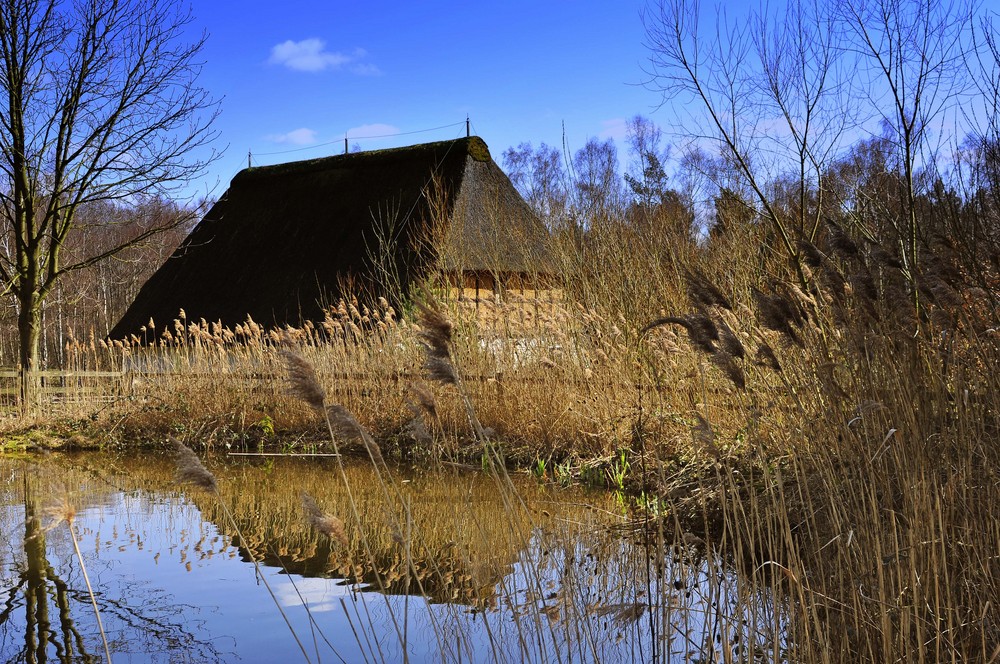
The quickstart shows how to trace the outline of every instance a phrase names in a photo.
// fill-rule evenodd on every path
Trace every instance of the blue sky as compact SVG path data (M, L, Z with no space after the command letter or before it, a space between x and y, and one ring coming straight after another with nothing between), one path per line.
M645 55L640 0L609 2L572 2L561 0L510 0L494 3L438 1L426 2L338 2L245 0L240 3L194 0L192 30L208 32L200 84L221 100L216 147L226 152L202 181L192 184L193 195L222 194L232 176L247 164L247 152L252 152L254 166L341 153L345 131L351 144L371 149L463 136L466 114L474 132L485 139L498 163L505 148L526 141L561 146L563 122L570 150L580 149L590 136L623 138L625 118L641 113L661 124L670 124L663 111L654 111L660 97L642 86ZM362 139L356 137L410 132L459 123L445 129L390 138Z

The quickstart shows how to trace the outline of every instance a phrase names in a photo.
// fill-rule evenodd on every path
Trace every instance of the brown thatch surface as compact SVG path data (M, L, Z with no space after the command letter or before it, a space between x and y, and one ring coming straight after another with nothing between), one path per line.
M250 317L264 325L297 324L305 319L322 319L322 307L342 295L385 296L394 301L431 268L448 271L485 270L501 273L546 272L545 248L546 231L493 160L485 143L477 137L400 148L350 154L244 170L233 178L230 187L168 261L149 280L110 335L117 339L136 332L152 318L161 329L184 309L189 320L204 319L234 326Z

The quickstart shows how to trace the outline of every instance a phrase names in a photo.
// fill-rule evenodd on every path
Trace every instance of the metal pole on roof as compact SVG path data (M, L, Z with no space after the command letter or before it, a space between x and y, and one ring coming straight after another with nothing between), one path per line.
M466 122L466 126L467 138L471 136L470 127L470 122L469 117L467 114Z
M252 154L250 150L248 150L248 168L252 168Z

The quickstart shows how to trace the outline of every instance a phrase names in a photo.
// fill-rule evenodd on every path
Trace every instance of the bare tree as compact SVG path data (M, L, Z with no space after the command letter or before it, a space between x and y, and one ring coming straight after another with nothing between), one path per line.
M662 203L668 188L668 176L665 168L670 157L670 145L663 146L663 132L651 119L637 115L626 121L626 141L631 157L628 170L625 175L625 179L637 203L648 210Z
M708 128L704 129L699 117L692 124L694 138L717 144L723 157L737 170L761 205L763 216L773 225L786 255L804 282L794 235L786 218L771 203L766 190L767 176L775 174L774 151L763 149L767 134L762 125L768 118L762 95L766 88L760 81L760 52L748 21L729 23L724 13L717 13L714 31L706 32L699 26L702 13L699 0L654 0L643 14L650 59L647 70L649 87L661 93L664 104L680 98L693 102L705 112Z
M681 97L692 98L704 113L693 116L695 133L721 147L720 154L737 168L759 204L761 217L770 224L802 283L806 284L798 240L814 240L823 216L838 211L828 207L826 178L840 156L846 130L875 136L882 132L893 144L892 162L898 165L898 188L879 222L894 229L892 236L911 282L916 307L918 259L924 242L917 207L921 191L920 173L930 186L939 150L955 132L955 112L967 95L969 51L976 47L968 37L979 7L979 0L845 0L841 2L793 0L770 14L766 3L746 17L728 21L724 12L716 12L714 31L698 26L703 14L698 0L653 0L644 15L650 57L649 86L661 93L665 103ZM872 229L859 228L869 237Z
M965 203L963 213L955 219L956 227L950 233L963 253L970 273L986 294L995 316L1000 304L990 284L996 282L996 275L1000 275L1000 28L996 22L996 16L982 16L973 34L975 44L968 56L966 63L979 103L963 107L963 117L971 129L955 152L955 169L958 174L958 185L963 191Z
M798 200L791 220L796 235L814 242L823 212L824 187L822 182L824 170L836 153L845 128L856 121L850 104L844 104L848 91L840 69L844 54L836 45L838 38L837 23L824 2L792 0L780 10L782 17L758 15L755 21L755 49L760 59L763 88L766 92L766 103L777 112L784 129L769 136L769 147L788 155L794 165L790 173Z
M883 126L889 129L898 150L903 185L900 236L901 257L912 279L917 268L920 236L915 202L916 196L915 175L919 167L930 159L934 148L929 142L937 122L942 122L947 111L956 107L966 91L967 31L972 26L978 3L973 0L846 0L839 5L842 18L853 43L854 51L860 55L860 71L868 74L868 78L858 77L868 91L872 107L881 117Z
M981 17L979 28L972 33L977 42L976 47L968 54L967 63L975 90L982 102L982 108L972 107L965 115L973 128L970 136L966 137L966 151L974 156L968 177L970 190L983 189L992 193L994 204L1000 204L1000 28L992 16Z
M503 156L504 167L514 185L537 214L552 228L558 227L563 220L568 204L567 177L563 166L561 154L557 148L548 146L543 141L536 150L530 143L522 143L515 148L511 147L504 151Z
M195 82L201 66L197 59L205 38L187 42L184 33L192 18L179 0L4 0L0 5L0 147L0 198L3 228L0 281L17 300L20 365L25 372L38 368L38 345L42 304L64 274L91 266L184 221L167 215L161 224L138 225L122 233L116 242L66 256L67 240L82 230L76 214L90 203L113 200L132 201L144 196L173 194L216 156L208 150L217 104Z
M576 204L583 216L591 220L599 219L621 210L623 194L618 168L617 148L611 138L601 141L596 138L590 138L586 144L575 153L573 159L574 183L576 191Z

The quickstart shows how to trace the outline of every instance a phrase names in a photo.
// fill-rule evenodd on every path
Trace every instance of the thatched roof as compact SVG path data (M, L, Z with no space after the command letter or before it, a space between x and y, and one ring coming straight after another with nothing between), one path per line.
M114 339L136 332L152 318L161 326L175 318L183 307L189 320L203 319L234 325L250 317L268 326L322 318L322 307L342 295L383 296L396 301L429 270L531 273L546 271L546 230L492 159L485 143L477 137L392 149L349 154L244 170L234 177L228 190L166 263L149 280L111 334Z

